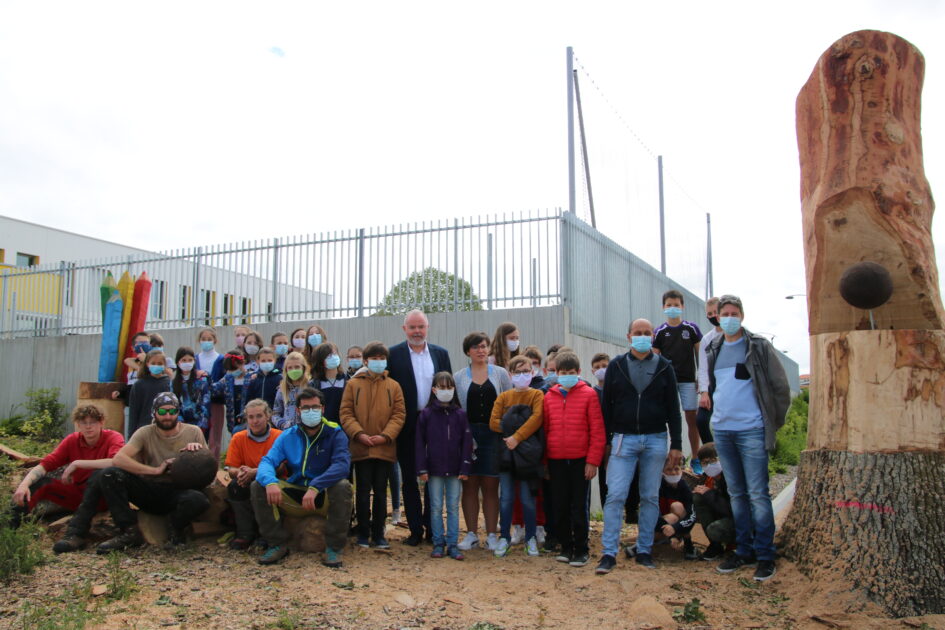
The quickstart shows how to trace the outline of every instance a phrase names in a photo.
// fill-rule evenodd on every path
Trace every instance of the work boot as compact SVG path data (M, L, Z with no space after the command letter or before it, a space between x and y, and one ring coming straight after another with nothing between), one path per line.
M57 554L76 551L84 548L87 543L86 539L76 533L70 532L66 532L65 536L54 544L53 549L54 553Z
M168 539L163 546L164 550L169 551L174 551L179 549L186 545L187 539L186 532L186 528L177 528L171 527L169 533Z
M102 555L106 555L112 551L118 551L141 546L144 541L140 532L137 526L133 525L124 529L116 536L98 545L96 549L96 553Z

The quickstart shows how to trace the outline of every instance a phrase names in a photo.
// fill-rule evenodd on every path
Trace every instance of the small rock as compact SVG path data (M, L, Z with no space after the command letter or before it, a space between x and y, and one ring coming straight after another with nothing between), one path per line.
M399 592L395 594L394 599L396 602L408 608L416 607L416 601L408 594L404 592Z
M627 612L628 620L633 623L636 627L646 624L653 626L658 626L664 629L676 629L678 626L671 613L652 596L642 596L633 602L630 606Z
M93 585L91 589L91 594L94 596L100 596L105 594L108 590L106 585L102 584Z

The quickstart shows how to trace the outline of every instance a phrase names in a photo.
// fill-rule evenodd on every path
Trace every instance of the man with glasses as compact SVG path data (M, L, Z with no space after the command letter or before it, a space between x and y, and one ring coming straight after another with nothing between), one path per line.
M194 451L207 448L202 431L194 425L179 422L180 402L173 393L163 392L156 396L152 404L152 423L137 430L126 445L113 456L113 466L107 468L88 485L81 504L67 527L65 536L53 546L55 553L74 551L84 547L92 518L100 499L104 498L115 524L119 529L119 534L97 546L97 553L106 554L111 551L140 546L144 542L137 525L137 513L128 505L133 502L141 511L170 517L169 548L185 544L185 530L193 520L209 507L209 500L201 490L179 489L171 483L169 469L180 451Z

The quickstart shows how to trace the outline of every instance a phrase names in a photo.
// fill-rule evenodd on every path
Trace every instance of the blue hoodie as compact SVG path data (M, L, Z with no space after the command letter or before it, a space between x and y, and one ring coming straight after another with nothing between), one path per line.
M262 459L258 467L256 479L261 485L266 486L279 483L275 470L284 462L290 476L285 480L292 484L311 487L319 491L328 489L347 477L351 462L347 435L337 424L323 421L317 434L310 438L304 431L301 425L295 425L284 431L278 436L269 451Z

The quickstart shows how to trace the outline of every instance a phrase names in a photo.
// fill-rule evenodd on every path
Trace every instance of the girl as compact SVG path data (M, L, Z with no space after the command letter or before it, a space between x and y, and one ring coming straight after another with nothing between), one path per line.
M494 335L490 349L490 362L507 370L509 361L513 357L519 356L520 334L515 324L510 322L506 322L499 325Z
M235 344L238 349L243 350L246 336L252 331L248 326L243 325L239 325L234 328Z
M129 387L133 386L137 378L138 373L143 365L147 352L151 350L150 339L150 334L143 332L139 332L134 335L132 342L132 347L134 351L134 356L125 358L124 363L128 368L126 380Z
M289 336L280 331L272 335L270 342L270 346L274 349L276 358L275 365L275 369L282 370L285 358L288 353L290 345Z
M195 368L196 363L194 351L188 347L180 347L176 353L175 360L177 368L172 383L172 390L181 403L180 414L181 421L200 427L206 439L209 433L210 425L210 406L209 385L206 377L198 377Z
M314 360L314 352L315 348L328 340L327 335L322 327L316 324L312 324L307 330L306 344L304 353L309 365L310 372L314 372L315 367Z
M331 343L323 343L315 349L313 354L314 368L312 372L312 386L322 391L325 395L323 415L331 421L338 421L342 396L349 377L340 367L341 361L337 346Z
M349 377L354 375L363 365L363 361L362 348L359 346L350 346L346 353L347 372Z
M129 394L128 435L131 436L138 429L151 423L152 412L151 408L152 402L157 394L170 391L170 380L166 373L166 358L162 350L152 349L147 352L144 362L139 370L137 378Z
M251 331L244 337L244 342L243 349L246 360L245 368L246 372L252 374L259 370L257 357L258 353L263 346L263 341L261 335L255 331Z
M282 372L277 367L276 351L267 346L260 349L258 356L259 371L252 375L248 396L249 400L260 399L264 400L271 409L274 405L277 393L282 380Z
M162 336L158 333L152 333L149 337L150 349L159 349L164 351L165 344ZM170 370L176 370L176 364L165 351L167 365L165 366Z
M304 352L307 344L307 331L303 328L297 328L290 334L290 343L291 347L290 350L302 353Z
M197 340L199 351L195 358L195 367L198 376L202 376L208 379L208 384L218 382L225 374L223 365L224 357L215 350L215 345L218 341L217 334L213 328L207 327L200 330ZM211 392L208 442L209 448L218 459L222 441L222 430L225 423L225 403L223 395L215 395Z
M288 429L295 425L298 419L297 396L302 389L307 386L310 378L308 363L300 352L290 352L286 358L282 380L274 401L272 422L275 427L281 429Z
M472 435L466 413L460 406L453 377L447 372L439 372L433 376L432 394L427 405L419 414L416 429L416 470L420 480L426 482L429 491L431 527L434 547L430 557L443 558L445 544L447 556L457 560L463 560L464 556L457 546L459 521L458 517L461 482L466 481L472 467ZM444 494L446 498L447 524L445 537L443 530L443 512Z
M232 350L225 355L223 364L225 375L211 386L211 394L222 395L224 400L226 424L229 432L233 433L238 424L242 424L242 413L244 404L249 401L248 394L248 389L251 381L247 376L245 369L245 357L242 351L237 348Z

